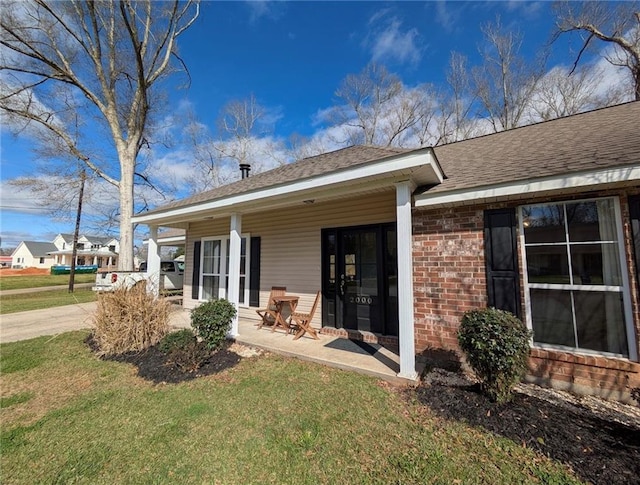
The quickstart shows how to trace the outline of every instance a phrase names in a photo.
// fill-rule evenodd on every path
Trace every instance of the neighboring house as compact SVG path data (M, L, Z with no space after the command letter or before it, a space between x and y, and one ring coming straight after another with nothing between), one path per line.
M119 242L116 238L93 236L80 235L78 239L76 255L76 265L91 265L99 268L117 266L119 250ZM72 260L73 250L73 235L69 234L60 234L52 241L56 248L51 254L55 257L55 265L70 265Z
M41 268L49 268L55 265L70 265L72 260L73 246L73 235L65 234L60 234L51 242L45 242L25 241L21 242L12 254L12 268L26 268L30 267ZM99 268L117 265L117 261L119 250L119 241L113 238L82 235L78 239L76 261L76 265L98 266Z
M287 292L302 295L302 306L309 307L316 291L322 289L322 308L313 321L327 333L399 345L400 377L416 379L416 354L460 352L455 335L464 311L489 305L515 312L534 332L529 379L575 391L628 399L630 389L640 386L639 342L640 302L637 259L640 254L640 102L635 102L433 148L413 150L357 146L298 161L164 206L135 217L133 222L150 225L149 266L159 265L158 227L186 229L186 263L184 305L189 309L210 298L225 297L238 306L240 319L256 319L255 307L265 305L271 286L287 286ZM235 320L230 333L237 335L239 326Z
M10 256L0 256L0 267L11 267L12 263L12 257Z
M49 254L57 249L53 243L48 242L26 241L22 241L16 248L12 254L12 268L35 268L48 269L54 264L55 258Z

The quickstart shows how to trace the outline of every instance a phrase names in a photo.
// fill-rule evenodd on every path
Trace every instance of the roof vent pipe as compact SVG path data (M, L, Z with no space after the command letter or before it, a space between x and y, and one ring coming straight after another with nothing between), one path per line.
M241 178L244 179L249 177L249 173L251 169L251 165L246 163L240 163L239 166L242 176Z

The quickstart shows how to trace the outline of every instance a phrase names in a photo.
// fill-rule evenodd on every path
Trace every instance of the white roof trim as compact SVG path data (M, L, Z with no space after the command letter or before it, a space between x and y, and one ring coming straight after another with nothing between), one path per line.
M273 197L281 197L307 191L314 191L332 186L364 181L369 178L374 178L429 165L436 180L440 183L444 178L432 150L428 148L422 150L388 158L375 162L368 163L291 182L234 195L210 201L206 201L182 207L171 208L148 215L141 214L132 218L132 223L152 223L156 221L208 211L224 209L234 206L253 203Z
M185 244L186 236L182 235L183 236L177 236L165 237L159 236L156 241L158 245L163 245L168 246L174 244L180 245ZM148 244L149 240L144 238L143 244Z
M449 192L441 192L430 195L428 191L424 193L415 195L415 207L427 207L440 205L459 204L519 196L529 193L536 193L562 191L574 191L578 189L586 189L591 187L619 183L640 181L640 165L599 170L568 175L548 177L518 181L479 188L453 190Z

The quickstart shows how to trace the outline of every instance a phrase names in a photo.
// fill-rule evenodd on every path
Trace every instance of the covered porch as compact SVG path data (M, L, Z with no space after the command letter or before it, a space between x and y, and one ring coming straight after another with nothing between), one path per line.
M187 309L213 298L226 298L237 308L238 314L232 323L230 336L240 342L284 353L309 356L319 360L330 359L337 365L364 358L361 368L406 381L415 381L418 376L415 354L412 240L412 194L417 186L442 182L442 174L430 149L401 153L367 147L347 149L294 163L169 205L134 218L134 222L149 225L149 276L159 272L159 227L183 228L186 232L184 304ZM294 342L291 336L256 330L256 309L266 306L271 287L286 286L288 294L299 296L301 309L307 310L318 290L322 292L322 305L313 321L314 328L323 328L322 340L301 339ZM397 346L396 353L372 343L371 336L382 337L379 342L392 340Z

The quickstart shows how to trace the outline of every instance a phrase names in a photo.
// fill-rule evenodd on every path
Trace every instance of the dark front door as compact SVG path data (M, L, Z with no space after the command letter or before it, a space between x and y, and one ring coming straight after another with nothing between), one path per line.
M371 226L329 229L323 231L323 315L324 325L388 335L397 335L397 280L396 276L397 256L395 249L395 225L377 225Z

